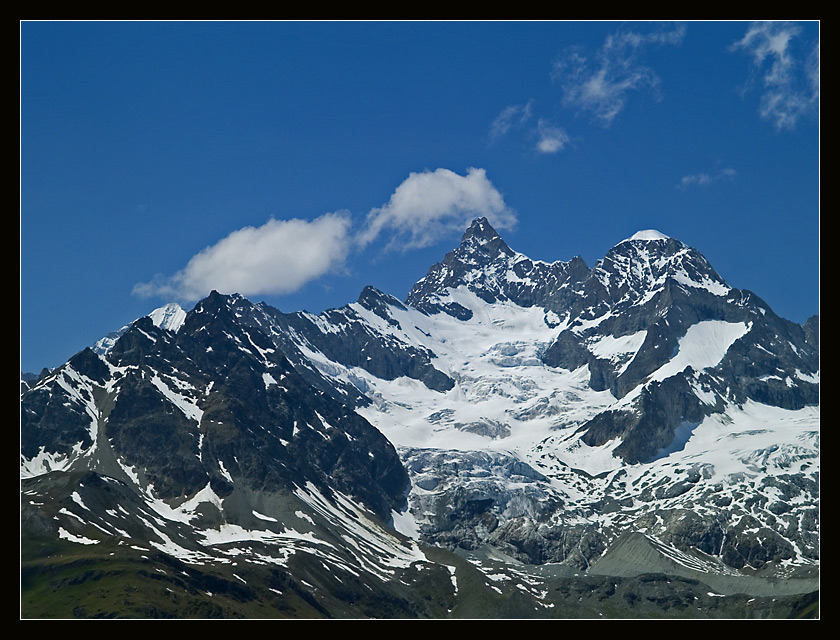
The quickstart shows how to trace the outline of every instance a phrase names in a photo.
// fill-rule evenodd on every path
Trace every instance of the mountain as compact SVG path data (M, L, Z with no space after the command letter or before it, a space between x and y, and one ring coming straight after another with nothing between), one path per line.
M404 301L367 286L356 302L318 314L284 312L236 295L212 293L188 312L172 304L132 323L21 388L22 606L23 617L788 617L817 615L819 579L819 319L799 325L780 318L755 293L730 287L697 250L655 231L642 231L616 245L591 269L581 258L551 263L532 260L510 248L485 218L465 230L461 243L417 282Z

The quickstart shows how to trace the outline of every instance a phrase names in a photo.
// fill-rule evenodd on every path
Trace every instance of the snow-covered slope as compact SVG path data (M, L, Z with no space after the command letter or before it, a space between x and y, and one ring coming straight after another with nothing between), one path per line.
M542 281L530 282L525 300L511 294L513 267L528 260L505 245L482 220L467 232L461 246L419 282L405 304L384 305L375 312L356 302L347 311L371 333L434 355L429 363L455 382L450 389L433 389L408 375L387 380L318 355L317 347L307 344L313 361L325 375L363 390L372 403L357 410L399 448L413 477L411 525L405 528L441 541L442 514L464 507L463 493L471 493L467 502L481 503L493 527L527 518L534 529L597 531L603 537L591 552L597 556L614 536L631 529L675 536L667 512L703 514L722 531L743 527L760 538L774 532L780 539L747 561L730 551L727 557L738 567L763 565L769 560L807 564L816 561L819 449L818 363L813 346L748 293L731 289L696 250L654 231L643 231L620 243L585 277L561 284L568 306L534 304L534 298L557 301ZM768 371L791 371L780 395L754 395L742 372L756 349L768 357ZM538 557L566 560L569 552L544 539ZM459 535L479 545L494 537L475 533L487 523L466 525ZM721 555L727 542L704 530L706 552Z

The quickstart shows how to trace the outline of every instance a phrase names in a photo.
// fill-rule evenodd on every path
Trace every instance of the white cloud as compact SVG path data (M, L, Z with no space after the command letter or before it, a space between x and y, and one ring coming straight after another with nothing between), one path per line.
M446 169L413 173L397 187L387 204L370 212L363 230L357 238L361 246L365 246L385 232L391 232L389 247L407 249L429 246L454 231L463 231L474 218L483 216L498 229L511 228L516 222L516 214L506 206L502 196L487 178L484 169L471 168L464 177Z
M569 137L565 131L561 128L541 119L538 124L538 135L537 150L542 153L555 153L561 151L569 142Z
M563 103L569 107L591 113L595 119L608 127L625 106L629 92L646 88L656 90L660 79L651 69L641 64L640 59L644 49L649 46L676 45L683 40L685 29L680 26L672 30L645 34L630 32L621 32L609 36L597 53L594 60L590 60L580 49L572 49L555 64L552 76L560 85L563 92Z
M311 221L298 219L282 220L272 219L260 227L249 226L239 229L192 257L182 270L170 276L159 275L149 282L136 284L132 293L142 297L162 297L186 302L198 300L214 289L222 293L238 293L245 296L289 294L330 272L340 271L352 251L360 250L385 235L388 248L412 249L427 246L454 232L462 233L474 218L484 216L499 229L511 228L516 222L516 214L506 206L501 195L487 178L484 169L469 169L464 177L445 168L431 172L413 173L398 186L385 206L371 210L362 229L356 233L350 215L345 212L325 214Z
M157 277L153 282L136 284L133 292L140 296L161 296L187 301L200 299L214 289L222 293L239 293L243 295L286 294L296 291L309 282L341 267L346 259L351 243L349 234L351 223L349 216L342 213L328 213L310 222L300 219L282 220L271 220L259 227L248 226L235 231L215 244L206 248L191 259L183 270L170 277Z
M734 178L737 174L733 168L725 168L713 174L703 173L690 174L683 177L677 187L686 188L692 186L708 186L721 180Z
M761 117L771 121L778 130L794 128L803 115L816 113L819 99L819 44L817 43L803 59L796 55L795 39L801 34L801 26L794 23L784 22L759 22L751 24L743 38L732 45L732 50L744 50L751 56L755 67L762 75L763 90L759 108Z

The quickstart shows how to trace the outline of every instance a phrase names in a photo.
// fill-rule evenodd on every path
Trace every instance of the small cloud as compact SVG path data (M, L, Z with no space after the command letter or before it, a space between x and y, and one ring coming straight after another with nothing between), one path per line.
M349 216L343 213L329 213L310 221L297 219L285 220L272 220L259 227L248 226L233 232L223 239L194 256L182 270L170 277L157 276L152 282L135 284L133 294L143 297L158 296L187 301L200 299L214 289L224 293L239 293L243 295L286 294L296 291L309 282L342 267L351 245L349 233L351 224Z
M656 91L660 80L653 71L640 62L644 49L651 46L676 45L682 42L686 30L682 25L672 30L643 34L632 32L620 32L609 36L592 60L579 48L570 49L554 66L552 78L560 84L563 94L563 102L566 106L590 113L604 126L609 126L625 106L629 92L646 88Z
M693 186L708 186L722 180L733 179L737 174L736 170L729 168L725 168L714 174L702 173L690 174L682 177L678 185L679 188L687 188Z
M536 147L539 152L548 154L560 152L569 142L569 137L565 131L561 128L541 119L538 124L538 141Z
M511 228L516 222L516 215L505 203L503 197L487 178L484 169L471 168L464 177L446 169L410 174L408 178L397 187L387 204L373 210L368 214L364 230L356 237L360 246L365 246L385 232L390 233L389 248L413 249L429 246L451 233L464 230L474 218L484 216L498 229Z
M803 57L797 56L796 39L801 33L801 26L794 23L769 21L752 23L743 38L732 45L731 50L744 50L751 56L756 70L761 73L763 88L759 108L759 116L772 122L777 130L792 129L804 115L817 113L819 98L819 42Z

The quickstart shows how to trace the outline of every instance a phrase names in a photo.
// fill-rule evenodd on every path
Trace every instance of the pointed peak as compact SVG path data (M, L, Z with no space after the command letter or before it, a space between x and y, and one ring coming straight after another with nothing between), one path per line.
M479 255L484 256L495 256L501 254L512 256L514 253L485 217L481 217L474 220L465 232L456 253L462 257ZM473 261L474 257L468 260Z
M474 220L465 232L462 238L462 242L472 238L481 239L479 240L486 241L501 237L491 225L486 217L479 217Z

